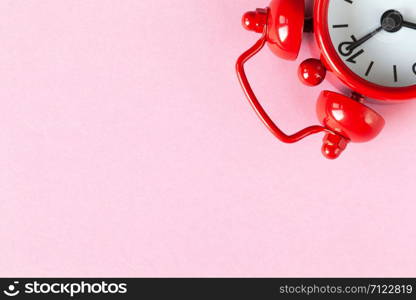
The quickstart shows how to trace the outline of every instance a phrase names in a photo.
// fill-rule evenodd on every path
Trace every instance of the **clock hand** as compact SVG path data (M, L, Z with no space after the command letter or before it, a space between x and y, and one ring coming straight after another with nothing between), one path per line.
M348 52L352 52L355 49L363 44L382 30L383 30L383 27L381 25L380 27L371 32L358 40L351 43L350 44L346 49Z
M416 23L412 23L407 21L403 21L402 26L413 29L416 29Z
M388 10L382 15L381 22L381 26L364 36L358 40L352 35L352 42L347 41L340 44L338 48L339 52L344 56L349 56L353 53L355 49L359 47L378 33L383 30L387 32L393 33L398 31L404 26L414 29L416 29L416 24L409 22L403 20L401 13L395 10Z
M416 29L416 24L404 21L402 16L399 11L393 10L387 10L383 15L381 19L381 26L379 27L362 38L350 44L346 49L348 52L352 52L355 49L360 46L371 38L383 29L388 32L395 32L399 30L405 24L409 26L414 26L410 28Z

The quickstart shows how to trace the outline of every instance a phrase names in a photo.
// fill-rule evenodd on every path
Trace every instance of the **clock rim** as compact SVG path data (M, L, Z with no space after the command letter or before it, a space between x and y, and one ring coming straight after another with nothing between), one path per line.
M314 8L314 27L315 39L321 52L321 59L328 69L334 73L343 83L356 92L373 99L386 101L391 100L411 100L416 98L416 85L401 87L387 87L370 82L362 78L350 70L338 55L330 37L328 22L328 14L329 0L316 0Z

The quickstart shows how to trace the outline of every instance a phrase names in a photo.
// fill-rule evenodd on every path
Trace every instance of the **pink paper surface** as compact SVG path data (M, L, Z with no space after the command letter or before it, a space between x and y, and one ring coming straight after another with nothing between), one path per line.
M338 161L327 161L320 155L321 134L294 145L280 144L260 123L244 97L234 72L235 59L259 37L241 29L240 20L243 11L267 5L264 0L72 0L5 0L0 3L0 276L416 276L416 179L416 102L393 105L371 105L386 118L387 125L379 138L367 144L352 144ZM334 88L326 83L316 88L301 86L296 75L297 65L311 54L312 39L306 37L298 62L284 62L266 50L247 65L248 73L256 92L279 125L289 133L316 123L315 102L320 90Z

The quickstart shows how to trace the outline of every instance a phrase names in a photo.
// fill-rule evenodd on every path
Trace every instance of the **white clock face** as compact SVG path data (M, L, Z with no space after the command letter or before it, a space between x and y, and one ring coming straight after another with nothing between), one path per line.
M329 32L333 45L339 56L350 70L360 77L375 84L388 87L402 87L416 85L416 0L329 0L328 15Z

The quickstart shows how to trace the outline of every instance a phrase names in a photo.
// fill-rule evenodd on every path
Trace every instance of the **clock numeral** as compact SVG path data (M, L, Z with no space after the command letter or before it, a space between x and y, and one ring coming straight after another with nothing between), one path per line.
M365 52L363 49L359 50L358 52L354 54L355 49L352 49L348 47L358 41L354 35L351 36L351 41L349 41L343 42L339 44L338 49L339 52L342 56L349 57L346 61L355 64L356 62L355 58L356 58L361 55Z
M362 48L359 52L358 50L358 52L347 59L347 62L354 63L355 65L356 61L355 58L356 58L365 52Z
M349 56L354 53L354 49L350 49L349 46L353 44L353 43L357 41L357 40L353 34L351 37L351 41L349 41L343 42L339 44L338 49L339 53L344 56Z

